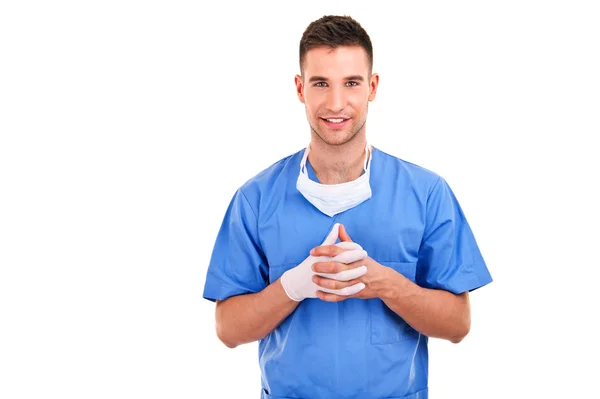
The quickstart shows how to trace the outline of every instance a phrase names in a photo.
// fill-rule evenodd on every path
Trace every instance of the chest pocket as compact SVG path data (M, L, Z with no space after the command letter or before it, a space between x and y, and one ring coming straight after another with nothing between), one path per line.
M391 344L409 339L416 339L419 333L409 325L399 316L394 312L379 298L369 299L369 307L371 319L370 327L371 343L375 345ZM382 265L390 267L415 283L416 267L416 262L380 262Z

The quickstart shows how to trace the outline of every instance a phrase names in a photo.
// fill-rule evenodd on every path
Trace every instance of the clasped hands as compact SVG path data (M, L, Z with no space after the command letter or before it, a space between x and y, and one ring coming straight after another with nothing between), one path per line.
M336 223L327 237L320 246L312 249L309 256L299 265L285 272L281 278L281 283L287 295L293 300L299 302L306 298L319 298L326 301L337 302L351 297L362 298L369 298L378 297L386 282L389 269L372 260L359 244L352 242L344 227ZM342 241L336 244L338 236Z

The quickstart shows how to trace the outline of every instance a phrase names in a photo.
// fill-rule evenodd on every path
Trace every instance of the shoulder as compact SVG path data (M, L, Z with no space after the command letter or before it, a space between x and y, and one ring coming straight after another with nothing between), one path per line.
M266 193L272 193L288 184L290 177L298 176L300 161L304 152L304 148L292 154L286 156L278 160L256 174L241 185L238 190L250 203L253 207L257 206L260 201L261 196Z
M383 176L387 178L395 177L402 186L409 186L415 188L420 188L419 192L423 190L428 193L437 185L445 180L437 173L425 167L406 160L373 146L373 163L377 157L381 160L375 164L379 166Z

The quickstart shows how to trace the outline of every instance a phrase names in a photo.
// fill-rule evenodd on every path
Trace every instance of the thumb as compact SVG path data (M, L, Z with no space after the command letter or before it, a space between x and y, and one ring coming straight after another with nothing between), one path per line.
M336 242L338 238L339 230L339 223L336 223L327 237L323 242L321 245L334 245Z
M348 234L344 226L342 225L340 225L339 230L339 236L341 241L344 242L352 242L352 240Z

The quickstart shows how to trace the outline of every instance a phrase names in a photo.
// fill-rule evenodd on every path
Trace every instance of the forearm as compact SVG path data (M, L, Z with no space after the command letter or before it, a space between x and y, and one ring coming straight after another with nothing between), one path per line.
M231 297L223 301L217 301L216 320L217 335L226 346L233 348L239 345L262 339L272 331L298 306L299 302L293 301L286 294L278 279L260 292L252 294L248 294Z
M400 274L392 270L389 287L381 297L385 304L416 330L429 337L446 339L454 343L458 343L468 334L470 327L470 309L468 297L468 293L457 295L447 291L422 288Z

